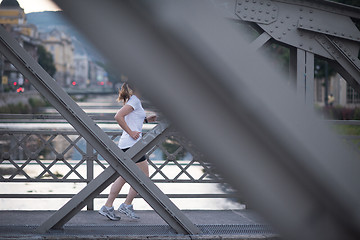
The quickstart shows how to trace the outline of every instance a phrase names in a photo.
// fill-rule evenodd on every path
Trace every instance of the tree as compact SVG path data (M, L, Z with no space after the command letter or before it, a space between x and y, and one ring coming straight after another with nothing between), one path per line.
M53 58L53 55L45 49L45 47L39 44L37 52L38 56L38 62L51 77L52 77L55 75L56 71L56 69Z

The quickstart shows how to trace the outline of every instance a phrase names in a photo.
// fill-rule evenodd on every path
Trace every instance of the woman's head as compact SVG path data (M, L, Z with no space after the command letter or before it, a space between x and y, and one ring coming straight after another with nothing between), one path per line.
M118 102L123 101L125 103L129 100L132 95L134 94L135 90L133 86L127 82L124 82L119 91Z

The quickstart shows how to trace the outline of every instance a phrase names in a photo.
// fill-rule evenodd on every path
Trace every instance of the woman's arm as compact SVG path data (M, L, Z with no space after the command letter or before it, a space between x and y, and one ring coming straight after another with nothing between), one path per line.
M114 118L116 118L115 119L123 130L127 132L132 138L136 140L140 136L140 132L134 131L132 131L126 123L125 120L125 116L132 112L134 110L132 106L128 105L124 105L116 114Z

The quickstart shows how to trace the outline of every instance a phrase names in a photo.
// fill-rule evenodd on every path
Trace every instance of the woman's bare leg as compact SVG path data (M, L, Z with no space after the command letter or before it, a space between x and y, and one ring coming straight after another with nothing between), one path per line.
M132 187L131 187L124 203L128 205L131 205L134 198L136 197L137 193ZM149 176L149 170L148 163L146 160L138 163L135 164L146 174L144 175Z
M112 185L110 191L108 198L105 204L105 206L110 207L112 207L114 201L118 195L120 191L126 182L125 181L122 177L118 177Z

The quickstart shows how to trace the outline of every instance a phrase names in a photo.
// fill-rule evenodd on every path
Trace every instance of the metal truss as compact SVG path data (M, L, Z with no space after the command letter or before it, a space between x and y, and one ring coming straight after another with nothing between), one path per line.
M247 201L270 221L285 239L358 239L360 235L359 205L360 197L358 186L360 163L354 154L321 123L315 118L315 114L297 101L292 92L284 86L282 77L269 67L254 49L245 41L240 32L223 19L216 17L218 13L208 6L206 1L121 1L57 0L56 2L70 19L118 69L123 69L139 88L155 104L207 155L232 185L242 193ZM302 64L311 64L314 53L307 55L300 51ZM257 1L278 5L286 3L278 1ZM271 16L268 21L273 21Z
M172 228L179 233L188 234L198 234L200 231L170 200L133 162L132 158L136 159L146 152L147 146L165 130L166 125L161 124L143 138L141 142L126 153L120 150L116 145L71 98L11 36L4 28L0 27L0 51L32 84L59 112L97 151L111 166L89 184L49 219L40 226L38 231L41 232L47 231L52 228L60 228L73 216L85 206L88 199L93 198L103 189L110 184L113 179L119 174L135 189Z
M222 4L221 7L227 9L227 15L226 17L243 21L256 25L256 28L263 32L255 42L259 42L266 36L266 42L270 41L280 43L296 50L291 50L291 54L296 61L291 61L290 70L292 76L296 77L298 92L304 98L305 102L313 103L313 81L314 71L312 66L314 55L322 57L330 61L330 62L354 89L360 92L360 61L358 57L360 48L360 31L356 26L352 19L360 19L360 8L349 6L328 1L292 0L231 0L227 1L227 5Z

